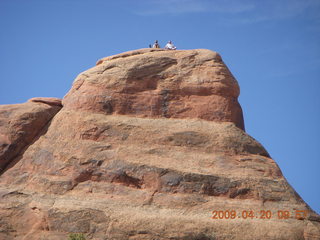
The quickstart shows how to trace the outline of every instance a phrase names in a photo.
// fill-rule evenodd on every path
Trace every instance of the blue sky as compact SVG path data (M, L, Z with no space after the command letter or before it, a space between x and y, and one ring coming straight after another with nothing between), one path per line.
M97 59L130 50L146 47L156 39L163 45L170 39L180 49L206 48L219 52L241 86L240 102L243 108L247 132L263 144L278 164L289 182L310 206L319 213L320 209L320 159L319 155L320 145L320 93L320 0L270 0L266 1L244 0L114 0L0 0L0 67L1 73L0 104L22 103L33 97L62 97L68 92L75 77L81 72L93 66Z

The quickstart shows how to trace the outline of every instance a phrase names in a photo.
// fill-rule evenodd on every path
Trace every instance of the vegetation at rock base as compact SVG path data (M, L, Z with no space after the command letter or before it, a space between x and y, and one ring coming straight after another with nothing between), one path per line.
M73 234L69 234L68 239L69 240L86 240L86 239L83 233L71 233Z

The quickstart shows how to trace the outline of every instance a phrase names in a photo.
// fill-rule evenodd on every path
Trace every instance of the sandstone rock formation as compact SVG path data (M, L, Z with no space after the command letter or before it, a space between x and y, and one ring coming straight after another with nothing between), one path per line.
M0 239L44 239L55 240L66 239L69 233L84 233L87 239L103 240L138 239L206 240L253 239L314 240L320 238L320 217L308 207L284 178L279 168L261 144L245 133L241 108L237 100L239 93L238 84L217 53L206 50L169 51L150 49L140 49L99 60L96 66L80 74L75 81L72 88L63 100L63 107L52 119L46 118L44 125L37 125L38 136L34 133L23 149L19 148L6 163L7 167L0 177ZM58 111L60 107L32 101L23 105L46 107ZM9 120L1 119L2 130L11 125ZM236 211L236 217L226 219L226 212ZM291 215L283 219L277 215L287 211ZM213 219L214 211L220 211L221 218ZM8 141L6 132L0 141ZM0 116L9 115L7 109Z
M219 54L208 50L168 51L157 49L144 49L105 58L99 61L97 66L79 75L75 81L71 90L63 100L65 107L69 110L76 110L96 112L108 114L116 114L143 117L190 118L198 118L212 121L227 122L233 122L243 130L244 126L241 108L237 100L239 93L239 85L223 62Z
M12 105L4 105L0 106L0 171L2 171L10 162L13 158L17 158L19 154L24 148L32 143L38 135L48 123L51 119L60 109L60 107L47 105L32 102L28 102L28 103ZM61 99L60 104L61 106Z
M50 97L52 98L44 97L34 97L36 98L32 98L27 101L30 102L39 102L47 104L53 106L58 106L62 107L62 103L61 99L57 98Z

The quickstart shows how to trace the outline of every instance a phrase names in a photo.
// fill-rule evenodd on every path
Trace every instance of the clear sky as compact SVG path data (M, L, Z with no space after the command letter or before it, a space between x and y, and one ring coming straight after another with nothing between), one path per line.
M99 58L135 49L146 47L156 39L163 45L170 39L180 49L206 48L219 52L241 86L240 102L243 108L247 132L263 144L280 167L287 180L311 207L319 213L320 209L320 30L320 0L154 0L0 0L0 104L22 103L33 97L62 97L68 92L75 77L81 72L93 66Z

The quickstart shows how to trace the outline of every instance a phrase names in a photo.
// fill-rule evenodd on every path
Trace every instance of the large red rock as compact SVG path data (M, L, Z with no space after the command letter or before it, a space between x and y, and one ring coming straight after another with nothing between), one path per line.
M63 101L64 108L54 116L45 133L26 149L18 162L0 176L0 239L46 239L51 240L66 239L69 233L83 233L87 239L141 240L145 239L204 240L254 240L258 239L297 240L315 240L320 238L320 218L299 196L287 182L277 165L260 143L244 132L241 125L242 113L236 99L239 93L236 81L229 72L218 79L209 65L217 61L226 69L218 55L207 50L181 51L158 51L146 49L117 55L99 61L98 66L80 75ZM152 93L154 98L162 98L158 91L168 90L169 95L166 99L166 115L160 106L157 111L150 111L149 107L157 105L142 99ZM205 108L211 114L203 115L195 111L212 100L216 105ZM197 80L203 76L199 73L205 69L211 73L197 86ZM152 85L153 80L157 82L155 90L146 88L145 81ZM190 105L183 113L178 111L185 102ZM234 100L233 105L219 99L214 96ZM111 63L115 63L113 72L108 72ZM157 64L155 59L159 60L161 66L168 66L165 70ZM180 66L171 65L173 58ZM125 105L125 99L129 98L133 101ZM111 99L108 105L103 99ZM236 215L230 218L228 212ZM140 69L152 62L149 67ZM197 90L207 93L201 95ZM100 67L106 69L102 73Z
M52 118L61 108L56 106L50 106L45 104L39 103L29 102L27 103L11 105L1 105L0 108L0 173L13 159L18 157L22 150L33 142Z
M205 49L177 51L169 51L158 49L141 49L105 58L99 61L98 65L80 74L76 79L71 90L63 100L63 104L67 109L80 110L110 114L118 114L142 117L191 118L198 118L211 121L228 122L233 122L239 127L244 129L242 111L237 99L239 95L239 87L237 82L223 62L219 54Z

